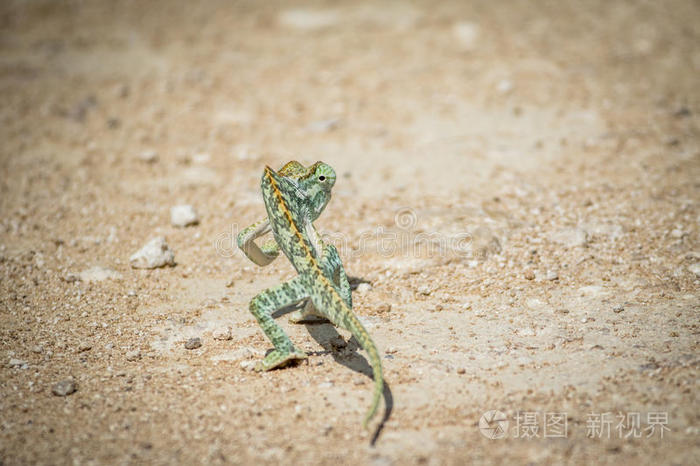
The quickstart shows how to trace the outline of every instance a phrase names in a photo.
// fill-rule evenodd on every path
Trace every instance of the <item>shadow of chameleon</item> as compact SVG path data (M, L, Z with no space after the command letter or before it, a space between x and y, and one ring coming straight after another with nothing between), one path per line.
M313 339L322 347L324 351L309 352L309 355L319 355L330 354L336 362L354 371L362 374L373 380L373 373L368 360L357 351L362 348L353 336L346 342L331 323L324 319L316 318L310 318L302 322ZM373 447L378 439L393 410L393 398L390 386L385 379L383 393L386 408L382 419L372 436L370 443ZM299 305L286 307L273 313L273 318L278 318L299 308Z

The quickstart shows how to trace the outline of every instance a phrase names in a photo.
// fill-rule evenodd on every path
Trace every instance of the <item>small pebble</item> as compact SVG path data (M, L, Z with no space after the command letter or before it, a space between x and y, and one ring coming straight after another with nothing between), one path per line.
M363 295L369 292L372 288L371 284L362 282L364 283L360 283L357 287L356 290L359 294Z
M201 338L197 337L193 337L195 338L190 338L185 344L185 348L189 350L200 348L202 346L202 342Z
M184 227L199 224L199 219L197 213L192 205L179 205L171 208L170 212L171 218L171 225L178 227Z
M84 352L88 351L92 349L92 345L88 343L81 343L78 348L78 352Z
M253 370L255 367L257 362L249 360L245 360L240 362L240 367L245 370Z
M621 306L616 306L613 308L613 312L616 313L620 313L624 311L625 309L624 307L620 305Z
M676 117L681 118L690 116L692 114L689 108L685 106L681 106L672 114Z
M535 275L534 271L530 270L526 270L524 274L524 278L528 280L533 280L535 279Z
M382 313L388 312L390 311L392 307L390 303L382 303L378 305L376 309L377 312Z
M675 229L671 231L671 237L676 238L682 238L685 234L685 232L683 230L679 229Z
M141 354L139 350L133 350L128 352L127 352L125 356L128 362L129 361L135 361L141 358Z
M504 79L498 83L497 88L497 89L500 93L505 94L509 93L513 88L514 87L513 83L510 80Z
M195 153L197 154L193 154L191 159L193 163L203 165L208 163L211 159L211 155L208 153Z
M130 263L133 268L153 269L165 266L175 266L174 254L167 244L164 237L156 237L151 240L142 248L130 257Z
M216 340L230 340L232 339L232 335L231 328L227 327L219 327L221 328L214 329L212 333L212 337Z
M546 277L545 275L546 280L551 281L557 280L559 277L558 273L555 271L551 270L547 272Z
M28 366L26 362L22 360L14 358L9 359L9 364L8 364L10 368L17 368L26 369Z
M331 118L327 119L319 120L311 122L307 126L307 130L311 132L318 133L330 132L336 129L341 125L342 121L338 118Z
M52 393L57 396L67 396L77 391L77 385L75 381L71 379L67 379L59 382L55 384L52 388Z
M139 160L146 163L152 164L158 161L158 154L156 151L152 150L145 150L138 155Z
M571 248L585 246L588 241L588 233L581 228L564 228L553 233L550 238L553 242L558 243Z
M471 22L458 22L452 26L452 31L453 37L460 48L465 51L471 51L475 49L477 42L476 40L479 34L479 28L478 24Z
M693 273L697 276L700 277L700 262L688 266L688 270Z
M461 367L459 368L458 368L456 372L458 373L456 374L464 374L466 373L466 369L462 367Z

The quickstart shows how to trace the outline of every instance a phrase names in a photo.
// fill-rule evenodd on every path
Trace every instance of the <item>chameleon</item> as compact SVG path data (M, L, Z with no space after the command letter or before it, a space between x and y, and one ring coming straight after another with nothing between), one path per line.
M260 372L284 366L293 361L307 359L307 355L293 344L288 336L271 316L276 310L303 302L305 307L292 313L289 322L300 323L310 316L325 318L338 327L348 330L368 354L374 380L374 386L372 402L363 422L365 429L376 412L383 393L384 380L380 355L370 335L352 311L351 289L342 262L334 245L326 243L321 239L313 224L328 204L336 177L335 171L327 164L319 161L307 168L298 162L290 161L277 172L266 165L261 180L261 188L268 217L241 231L237 238L238 246L250 260L261 266L271 263L279 254L280 250L286 255L299 275L286 282L263 291L250 301L249 309L275 348L255 368ZM272 230L274 239L259 247L254 240Z

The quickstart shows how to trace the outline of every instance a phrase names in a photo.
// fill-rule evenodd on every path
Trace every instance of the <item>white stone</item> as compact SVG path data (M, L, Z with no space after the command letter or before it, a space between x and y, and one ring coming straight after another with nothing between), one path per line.
M371 284L367 283L361 283L357 286L356 290L359 294L363 295L369 292L372 288Z
M184 227L199 224L199 219L197 213L192 205L178 205L171 208L170 212L171 218L171 225L178 227Z
M151 240L142 248L130 257L130 263L133 268L153 269L165 266L171 266L175 265L174 253L168 246L164 237L156 237Z

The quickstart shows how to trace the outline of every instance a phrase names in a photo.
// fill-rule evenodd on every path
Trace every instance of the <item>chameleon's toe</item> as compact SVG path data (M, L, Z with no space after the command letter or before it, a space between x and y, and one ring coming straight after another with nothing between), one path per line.
M261 361L255 366L255 370L259 372L272 370L273 369L282 367L293 361L307 359L308 355L304 352L295 348L292 350L283 352L275 349L271 352Z

